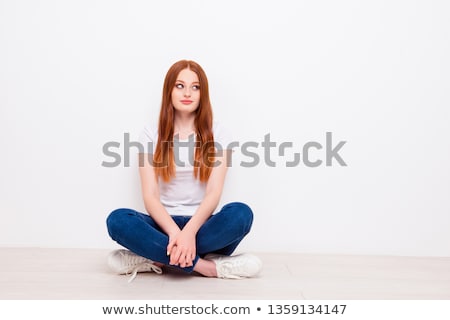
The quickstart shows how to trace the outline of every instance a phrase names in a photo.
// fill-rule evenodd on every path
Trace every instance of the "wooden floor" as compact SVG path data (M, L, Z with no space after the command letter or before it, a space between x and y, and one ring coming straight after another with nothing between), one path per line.
M214 279L167 270L161 275L151 273L139 274L133 282L127 283L128 277L116 275L110 272L106 264L106 257L110 250L96 249L0 248L0 299L44 299L49 300L70 299L121 299L256 299L266 300L303 299L319 300L323 299L380 300L450 300L450 257L436 258L328 255L265 253L257 253L264 263L264 268L260 277L246 280L230 280Z

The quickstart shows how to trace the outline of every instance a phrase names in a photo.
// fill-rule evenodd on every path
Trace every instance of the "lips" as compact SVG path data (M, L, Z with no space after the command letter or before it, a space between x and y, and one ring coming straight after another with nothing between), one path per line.
M181 100L180 102L183 104L187 105L192 103L194 101L190 100Z

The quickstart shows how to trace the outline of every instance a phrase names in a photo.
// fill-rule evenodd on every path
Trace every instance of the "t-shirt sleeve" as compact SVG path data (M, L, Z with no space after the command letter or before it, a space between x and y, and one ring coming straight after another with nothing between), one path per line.
M232 145L231 144L233 140L231 132L224 126L219 123L216 122L213 129L214 133L214 139L215 147L219 150L223 150L232 149Z
M141 147L139 148L140 152L143 150L145 151L142 153L146 153L153 154L157 143L157 133L155 129L150 126L145 126L143 130L141 132L139 136L139 142Z

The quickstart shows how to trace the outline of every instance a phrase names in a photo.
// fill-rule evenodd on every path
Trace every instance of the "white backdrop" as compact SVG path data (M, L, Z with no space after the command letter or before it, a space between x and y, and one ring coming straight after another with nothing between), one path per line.
M74 1L2 1L0 5L0 195L0 246L112 248L116 246L106 233L105 220L108 213L119 206L143 210L136 163L128 167L104 168L101 161L111 161L102 153L102 146L109 141L123 142L125 132L135 139L146 122L158 117L163 79L170 65L180 59L191 59L201 63L209 78L215 117L229 127L237 140L262 142L268 132L275 143L292 142L294 147L282 158L273 148L271 156L277 167L268 167L262 159L258 166L249 169L238 165L244 156L238 149L227 179L222 202L245 201L254 209L255 220L252 232L239 247L243 251L260 251L437 256L450 256L450 95L450 5L445 1L223 1L116 1L104 0ZM311 168L302 163L292 168L284 164L308 142L315 141L325 146L325 132L332 132L333 144L346 141L339 153L347 164ZM310 151L310 160L325 159L325 149ZM252 150L263 156L264 150L260 147Z

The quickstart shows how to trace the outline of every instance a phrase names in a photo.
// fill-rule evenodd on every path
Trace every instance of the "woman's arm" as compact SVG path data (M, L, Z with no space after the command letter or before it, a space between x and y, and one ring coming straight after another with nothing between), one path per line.
M169 242L168 251L171 253L170 264L178 264L183 267L192 265L192 261L195 257L196 253L195 242L195 238L197 233L200 228L213 213L219 203L222 193L227 170L227 161L231 155L232 150L225 150L215 158L215 162L217 165L212 170L206 186L205 195L201 203L192 217L180 233L174 239Z
M193 216L184 228L182 229L196 234L205 221L212 215L220 200L222 193L227 170L227 161L231 155L232 150L223 150L221 157L217 156L215 160L219 165L213 168L206 186L205 196L200 205Z
M139 171L141 183L141 189L145 207L147 212L164 232L171 238L175 237L180 231L180 230L160 201L158 182L154 169L149 160L150 155L145 153L139 153Z

